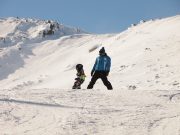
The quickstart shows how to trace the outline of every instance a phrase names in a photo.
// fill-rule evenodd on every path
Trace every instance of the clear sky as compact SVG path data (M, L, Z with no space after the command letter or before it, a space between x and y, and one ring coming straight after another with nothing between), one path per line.
M133 23L137 23L141 20L148 20L154 18L162 18L176 15L180 13L180 0L0 0L0 18L9 17L26 17L44 19L50 19L58 21L66 25L74 26L79 27L89 32L96 33L115 33L120 32L124 30Z

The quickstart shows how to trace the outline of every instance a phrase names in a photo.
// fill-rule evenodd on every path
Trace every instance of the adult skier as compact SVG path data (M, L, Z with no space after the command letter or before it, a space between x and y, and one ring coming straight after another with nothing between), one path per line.
M102 47L99 52L99 56L96 59L95 63L91 72L91 76L92 76L91 80L87 88L88 89L92 89L97 80L97 79L101 78L101 79L106 87L107 87L108 90L112 90L113 89L111 83L108 81L107 76L109 75L111 64L111 59L106 53L104 47Z

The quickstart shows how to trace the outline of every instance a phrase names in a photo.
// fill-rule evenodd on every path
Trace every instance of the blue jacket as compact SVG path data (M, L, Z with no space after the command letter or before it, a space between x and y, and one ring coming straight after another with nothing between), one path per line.
M110 71L111 63L111 58L110 57L106 55L103 55L98 57L97 56L96 61L93 67L92 72L97 71L102 71L109 72Z

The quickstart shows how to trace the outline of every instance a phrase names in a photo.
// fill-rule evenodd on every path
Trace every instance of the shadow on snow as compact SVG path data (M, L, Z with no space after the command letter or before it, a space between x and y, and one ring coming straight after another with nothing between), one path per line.
M71 108L79 109L83 109L83 107L68 106L64 105L56 104L44 103L40 102L28 101L21 100L11 99L0 99L0 103L1 102L16 103L30 105L40 106L49 107L64 108L73 109Z

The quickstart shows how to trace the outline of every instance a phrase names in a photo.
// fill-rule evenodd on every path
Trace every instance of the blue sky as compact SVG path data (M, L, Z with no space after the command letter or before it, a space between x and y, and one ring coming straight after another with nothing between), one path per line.
M133 23L137 23L141 20L148 20L154 18L162 18L176 15L180 13L180 0L0 0L0 17L7 17L12 16L17 17L26 17L44 19L49 19L56 20L66 25L74 26L79 27L89 32L96 33L115 33L120 32L124 30Z

